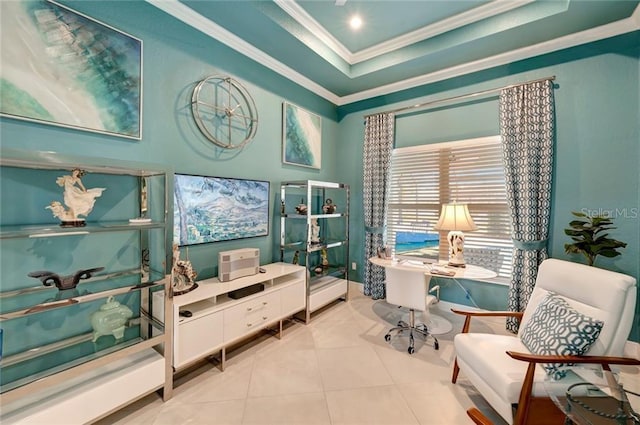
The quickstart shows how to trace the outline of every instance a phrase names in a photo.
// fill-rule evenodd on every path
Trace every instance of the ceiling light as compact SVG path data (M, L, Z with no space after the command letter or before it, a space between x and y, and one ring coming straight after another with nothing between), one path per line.
M354 15L350 20L350 24L351 28L355 30L359 29L362 25L362 20L358 15Z

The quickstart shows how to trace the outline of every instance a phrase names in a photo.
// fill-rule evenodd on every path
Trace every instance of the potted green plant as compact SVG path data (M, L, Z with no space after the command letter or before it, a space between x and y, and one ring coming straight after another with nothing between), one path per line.
M566 254L575 253L583 254L587 259L588 265L593 266L598 255L611 258L621 255L618 249L626 247L626 243L608 237L606 231L614 229L612 218L602 215L596 215L592 216L581 212L573 212L571 213L579 219L574 220L569 223L570 228L566 228L564 231L566 235L570 236L573 242L564 245Z

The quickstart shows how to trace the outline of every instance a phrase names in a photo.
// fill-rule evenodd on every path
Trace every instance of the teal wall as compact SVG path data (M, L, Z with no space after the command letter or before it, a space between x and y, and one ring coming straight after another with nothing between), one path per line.
M362 146L365 114L553 75L557 77L555 90L557 129L550 249L551 257L566 258L562 245L568 240L563 233L571 211L583 208L619 211L613 236L628 243L621 257L611 260L599 259L598 266L639 277L640 220L638 216L640 193L639 57L639 34L635 33L441 82L337 108L325 100L142 1L97 2L65 1L66 5L143 40L144 46L144 82L143 139L139 141L50 126L0 118L0 139L3 146L31 150L47 150L106 158L126 159L170 165L175 172L269 180L272 185L272 224L269 237L201 245L190 248L190 258L202 278L215 275L217 251L251 246L261 248L261 262L266 263L278 259L278 222L275 217L278 184L285 180L315 179L346 182L352 186L350 255L358 266L351 278L362 282L363 250L362 183ZM227 151L217 148L200 135L190 116L190 95L194 85L204 77L218 73L233 75L245 84L256 100L260 122L255 140L241 151ZM424 113L405 114L397 118L397 146L405 146L497 134L497 99L491 98L439 107ZM321 115L323 119L323 158L321 171L281 163L281 105L285 99ZM463 281L471 296L484 308L503 308L506 304L503 287ZM466 294L453 285L444 285L443 299L469 305ZM637 323L632 339L640 341Z
M640 97L639 36L634 34L571 49L448 81L439 85L444 90L418 88L414 92L431 91L428 96L410 97L410 92L388 96L410 99L353 112L354 105L341 108L339 132L343 155L338 158L339 178L353 185L351 258L358 263L358 271L351 278L362 282L362 267L365 262L362 213L355 210L355 206L362 205L362 160L362 149L364 134L364 115L435 100L555 75L556 134L549 252L551 257L583 262L582 258L564 254L564 244L569 241L563 230L571 219L571 212L580 210L613 211L617 228L610 235L629 244L616 259L598 258L596 266L625 273L638 278L640 251L640 172L640 138L639 101ZM497 96L482 99L457 103L401 114L396 118L396 146L400 147L499 134ZM506 287L490 288L481 282L462 281L461 283L482 308L506 308ZM464 304L471 304L465 292L456 285L439 280L443 288L442 299ZM640 342L640 302L631 339ZM380 98L359 105L375 104Z
M276 202L281 180L335 179L338 124L334 105L190 27L143 1L93 2L64 2L74 9L143 40L143 139L139 141L4 118L0 118L0 137L3 147L22 149L54 151L96 157L122 159L169 165L175 172L227 177L240 177L271 181L271 216L275 218ZM213 74L232 75L245 85L254 98L259 114L259 124L256 138L242 150L226 150L215 147L200 134L192 119L190 105L192 88L203 78ZM323 137L322 170L281 164L282 101L294 103L321 115ZM265 237L193 246L189 248L189 257L202 279L217 274L217 251L247 247L258 247L261 251L261 263L267 263L279 258L278 245L279 222L273 218L269 237ZM2 37L3 44L11 41Z

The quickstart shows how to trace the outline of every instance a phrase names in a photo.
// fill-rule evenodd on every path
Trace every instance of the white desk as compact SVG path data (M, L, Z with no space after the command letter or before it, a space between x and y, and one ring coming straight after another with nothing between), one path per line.
M393 268L412 271L424 274L426 279L427 287L429 287L431 277L450 279L458 285L467 295L475 307L479 307L468 291L468 290L461 285L457 279L483 280L497 277L497 273L493 271L477 266L467 264L465 268L455 267L447 267L446 263L426 264L418 260L392 259L384 259L377 257L372 257L368 259L372 264L387 268ZM434 334L440 334L445 333L451 330L451 323L444 318L435 315L431 315L433 324L431 332ZM434 273L434 270L438 271L454 272L454 275L447 275Z
M387 268L391 267L423 273L427 276L461 279L488 279L497 277L497 273L493 271L477 266L467 264L465 268L453 267L447 267L446 263L432 264L423 264L421 261L415 260L384 259L376 257L372 257L368 260L373 264ZM455 272L455 274L450 276L432 273L433 270L441 270L449 272Z

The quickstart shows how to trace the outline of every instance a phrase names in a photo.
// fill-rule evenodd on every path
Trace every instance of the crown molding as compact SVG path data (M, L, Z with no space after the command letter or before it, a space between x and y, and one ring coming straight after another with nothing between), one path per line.
M350 61L351 64L356 64L393 51L436 36L462 27L479 21L493 17L514 9L522 7L535 1L536 0L523 0L513 1L495 0L489 3L447 18L409 33L405 34L352 54Z
M294 0L273 0L279 7L315 36L331 50L347 63L353 65L389 53L393 51L456 29L506 12L529 4L536 0L520 0L516 1L496 0L442 20L435 23L356 52L352 52L338 40L310 15ZM306 42L308 47L313 48Z
M590 29L571 34L549 41L540 43L478 60L462 64L408 79L341 97L337 105L340 106L359 101L448 79L476 72L517 61L592 42L635 31L640 29L640 6L638 6L631 17Z
M231 48L303 87L316 94L337 105L340 99L340 97L308 78L270 56L261 50L248 43L224 28L201 15L177 0L145 0L150 4Z
M483 70L575 46L635 31L640 29L640 4L630 17L608 24L560 37L556 39L440 70L345 96L339 96L258 49L176 0L146 0L147 2L222 43L321 97L339 106L420 86Z
M289 0L273 0L279 7L316 37L331 50L352 66L351 59L354 54L341 43L319 23L300 6L295 1ZM308 46L313 49L313 47L303 40L300 40Z

